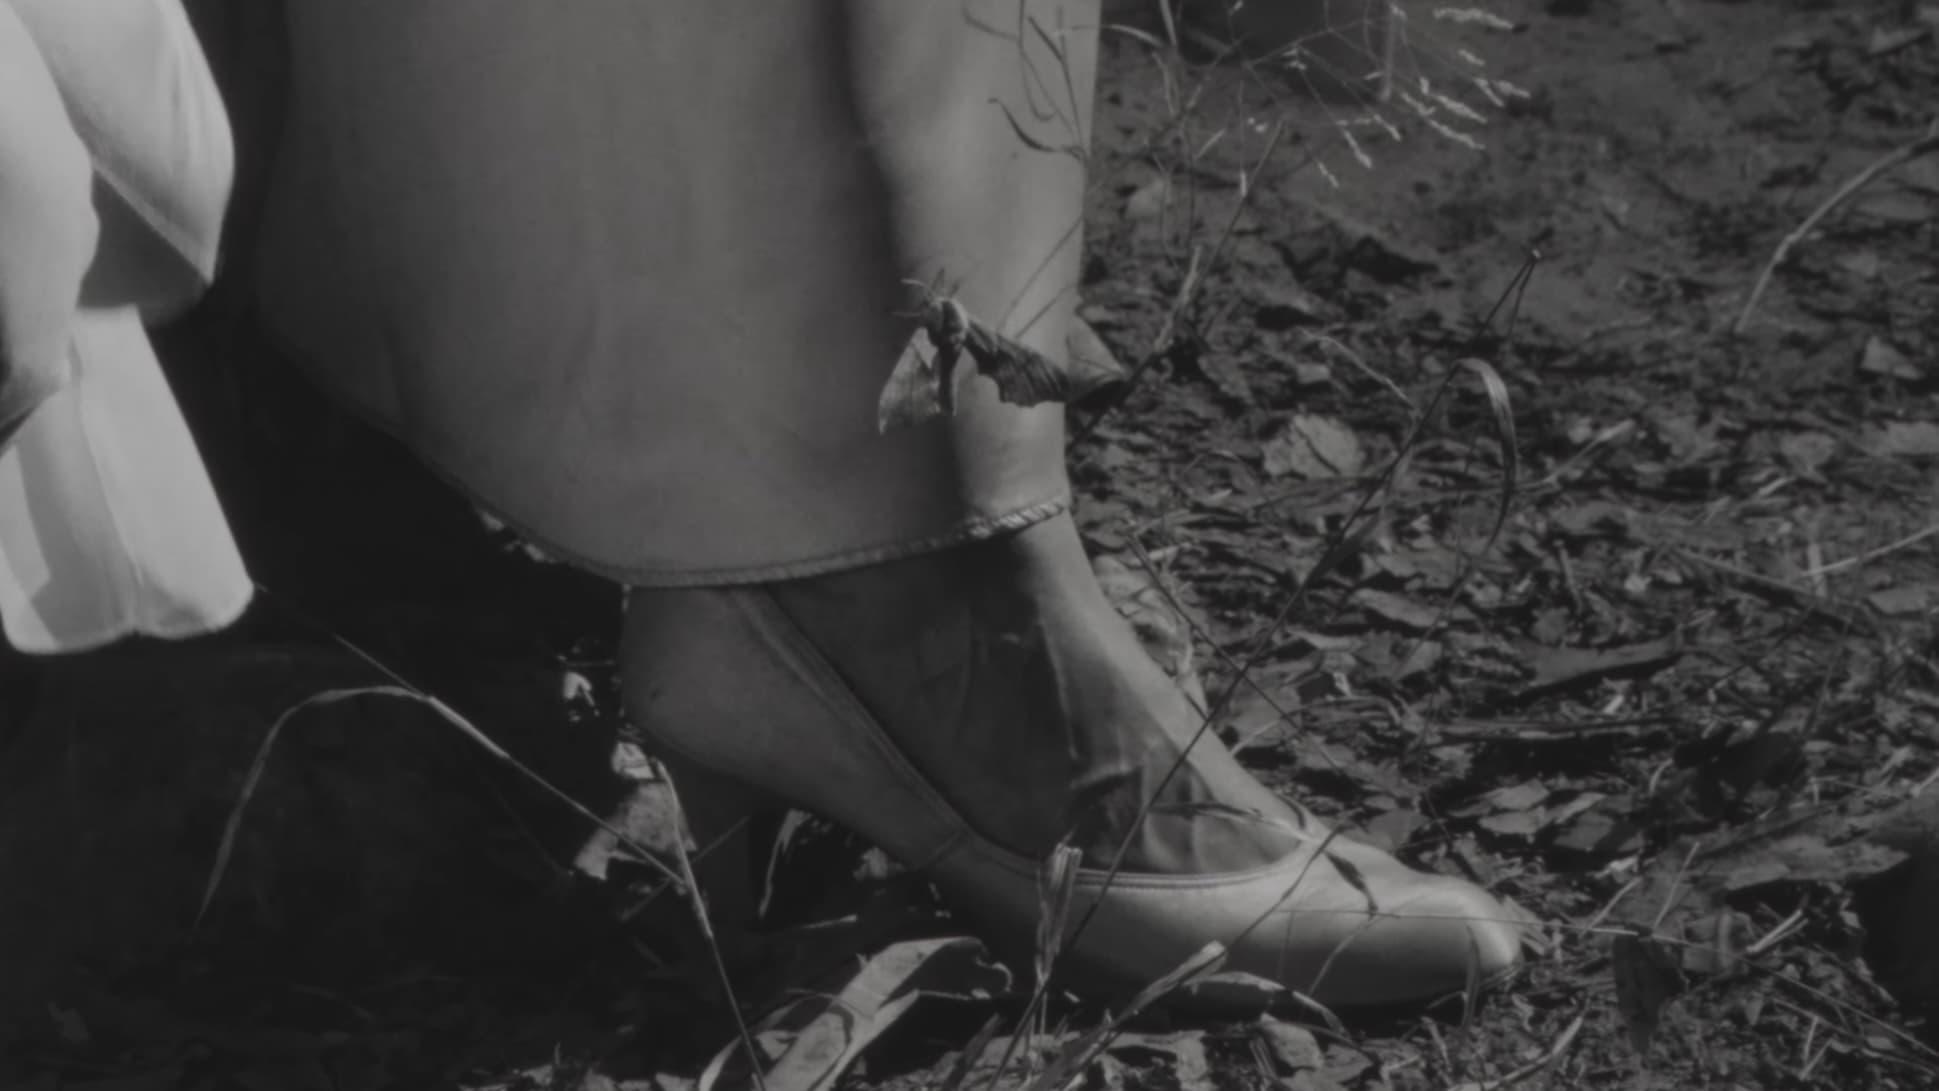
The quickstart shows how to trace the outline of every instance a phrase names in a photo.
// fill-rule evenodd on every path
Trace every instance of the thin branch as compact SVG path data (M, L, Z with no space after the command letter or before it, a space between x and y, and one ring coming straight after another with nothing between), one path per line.
M1939 115L1935 117L1920 137L1885 154L1852 176L1806 217L1801 224L1781 241L1762 270L1749 296L1731 328L1732 335L1737 336L1743 333L1775 273L1796 246L1805 240L1827 216L1880 176L1912 160L1939 149Z

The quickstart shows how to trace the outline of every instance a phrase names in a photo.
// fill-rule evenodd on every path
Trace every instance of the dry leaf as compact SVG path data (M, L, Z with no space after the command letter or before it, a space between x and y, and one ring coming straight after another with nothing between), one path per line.
M1280 433L1262 446L1263 467L1269 476L1280 477L1292 474L1311 479L1358 476L1365 467L1366 455L1358 436L1350 427L1332 418L1304 414L1294 416Z
M1498 835L1528 838L1533 836L1551 823L1546 811L1513 811L1487 816L1479 820L1479 825Z
M1833 436L1820 432L1790 432L1779 438L1777 444L1778 452L1789 469L1796 473L1812 478L1818 478L1823 468L1838 451L1838 442Z
M1264 281L1250 286L1248 294L1255 306L1255 318L1261 328L1269 330L1285 330L1301 325L1315 325L1325 320L1328 315L1326 304L1316 296L1295 284L1278 281Z
M1718 427L1715 421L1700 424L1693 414L1663 411L1651 415L1648 419L1651 429L1669 451L1673 464L1686 465L1705 461L1718 451L1720 444L1717 434Z
M1906 854L1864 838L1831 843L1819 831L1807 828L1790 835L1757 843L1754 851L1747 851L1748 846L1734 846L1731 855L1738 863L1717 862L1706 865L1701 873L1720 879L1723 890L1736 893L1775 882L1826 882L1843 884L1878 874L1902 862Z
M1905 226L1921 226L1939 215L1939 209L1929 196L1903 189L1863 191L1849 202L1854 210L1889 224Z
M1365 825L1366 832L1376 845L1390 852L1396 852L1408 845L1416 833L1431 824L1429 818L1410 808L1395 807L1372 817Z
M1867 51L1870 56L1876 58L1891 54L1923 40L1932 33L1932 28L1923 26L1912 26L1895 28L1874 27Z
M1639 1053L1647 1053L1664 1008L1681 991L1683 983L1675 960L1654 937L1640 929L1615 937L1611 952L1611 967L1617 998L1618 1011L1629 1033L1632 1044Z
M1264 1016L1257 1022L1255 1029L1274 1059L1289 1075L1304 1069L1322 1069L1325 1064L1325 1052L1315 1035L1305 1028L1270 1016Z
M1524 649L1535 672L1524 692L1524 696L1593 683L1607 677L1655 672L1680 660L1683 651L1681 641L1672 636L1655 641L1601 649L1556 648L1525 645Z
M1129 219L1138 220L1154 218L1163 212L1170 199L1172 188L1168 176L1157 175L1135 189L1125 201L1124 214Z
M1399 594L1370 588L1363 588L1352 593L1352 601L1366 611L1409 632L1421 633L1432 629L1439 619L1439 611Z
M1242 405L1251 406L1255 404L1255 394L1242 368L1235 362L1222 354L1211 353L1199 356L1190 361L1191 365L1224 396Z
M1681 842L1668 846L1643 873L1643 884L1629 897L1632 904L1659 907L1667 934L1674 936L1681 927L1719 909L1727 896L1775 883L1826 883L1848 885L1881 873L1905 861L1907 854L1871 836L1877 817L1802 804L1763 819L1715 844Z
M607 818L608 827L596 828L581 848L573 863L575 869L592 878L606 879L611 862L632 860L635 854L622 843L621 834L635 843L671 859L678 851L679 812L670 787L662 780L637 780Z
M1879 277L1883 269L1883 263L1877 252L1870 250L1860 250L1840 255L1834 259L1837 265L1855 277L1865 280L1873 280Z
M1555 531L1573 538L1612 537L1620 538L1626 536L1629 529L1630 511L1621 505L1607 500L1591 500L1560 509L1549 515L1549 524Z
M979 372L996 384L1001 401L1024 408L1052 402L1072 403L1122 380L1124 374L1114 359L1071 356L1061 365L1032 348L1003 337L971 319L964 348Z
M1333 370L1329 364L1305 361L1297 361L1292 364L1291 375L1296 384L1303 387L1329 385L1333 380Z
M1906 355L1890 344L1877 337L1871 337L1865 342L1860 361L1860 369L1865 372L1908 381L1919 381L1924 374Z
M1550 796L1550 789L1538 782L1531 781L1520 785L1501 788L1489 792L1482 796L1481 808L1470 808L1460 813L1474 813L1482 809L1492 812L1521 811L1536 807Z
M1865 599L1871 607L1887 617L1906 617L1922 613L1927 610L1933 600L1932 589L1929 585L1911 585L1884 589L1870 593Z
M1552 846L1560 850L1607 858L1627 856L1643 850L1645 843L1642 831L1627 815L1633 804L1626 796L1604 801L1576 816L1555 837Z
M1109 345L1087 320L1080 317L1074 319L1066 341L1067 352L1076 370L1082 373L1099 373L1121 376L1127 372Z

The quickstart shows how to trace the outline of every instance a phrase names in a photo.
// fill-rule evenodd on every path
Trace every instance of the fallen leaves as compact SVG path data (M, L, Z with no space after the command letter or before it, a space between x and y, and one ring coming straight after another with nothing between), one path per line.
M1589 811L1606 798L1602 793L1552 789L1539 782L1530 782L1494 790L1483 795L1479 800L1455 811L1458 816L1476 818L1480 827L1500 836L1528 839L1554 827L1560 826Z

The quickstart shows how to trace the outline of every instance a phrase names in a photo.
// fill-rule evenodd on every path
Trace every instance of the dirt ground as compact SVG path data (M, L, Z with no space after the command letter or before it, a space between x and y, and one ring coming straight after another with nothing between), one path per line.
M1939 477L1939 151L1892 163L1800 237L1742 318L1779 244L1854 175L1929 132L1939 108L1939 5L1788 0L1497 0L1491 27L1412 3L1395 92L1385 103L1314 104L1270 65L1169 63L1132 35L1110 35L1096 133L1084 317L1138 381L1118 406L1081 405L1073 465L1087 541L1140 587L1154 637L1185 637L1226 739L1268 781L1422 866L1476 878L1549 922L1519 980L1480 1001L1337 1025L1279 996L1211 1022L1147 1012L1083 1070L1083 1086L1136 1088L1939 1087L1929 1028L1939 1009L1939 817L1926 818L1939 778ZM587 821L523 783L418 704L374 694L304 710L278 736L202 913L224 826L278 715L317 693L393 682L334 639L340 635L474 720L520 758L601 815L633 793L628 829L664 840L657 796L611 766L613 593L497 539L399 452L318 408L220 299L161 339L268 599L237 632L190 645L128 648L59 664L0 660L0 1088L686 1088L735 1037L706 944L651 870L602 848ZM836 833L790 826L761 931L725 945L750 1020L806 993L890 984L922 997L897 1020L854 1007L840 1035L882 1032L842 1085L907 1089L993 1074L1028 992L963 951L925 890ZM1017 1050L1027 1060L1069 1048L1103 1013L1071 1003ZM828 1029L762 1034L774 1050Z

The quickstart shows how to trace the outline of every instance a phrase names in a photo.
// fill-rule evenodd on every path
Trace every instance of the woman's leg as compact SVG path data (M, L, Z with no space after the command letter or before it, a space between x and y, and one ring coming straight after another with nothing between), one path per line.
M928 867L957 905L980 917L999 941L1023 951L1036 924L1035 866L1061 843L1079 848L1088 869L1075 920L1097 911L1069 961L1081 978L1115 988L1143 986L1213 939L1233 945L1234 964L1337 1003L1379 1003L1459 990L1474 975L1494 978L1515 964L1519 934L1502 905L1465 883L1413 873L1385 854L1339 839L1246 774L1139 644L1100 589L1067 512L947 549L754 587L634 591L629 602L624 680L634 719L692 776L707 769L843 820L912 865ZM951 278L964 305L1057 358L1074 309L1095 51L1095 4L971 4L986 20L890 0L846 4L855 99L886 184L892 235L905 276ZM987 404L950 426L961 474L938 489L991 480L1063 480L1062 443L1009 444L1015 411Z
M1077 984L1124 990L1148 984L1215 939L1232 947L1232 968L1269 977L1335 1005L1381 1004L1426 998L1499 977L1516 963L1520 933L1509 910L1466 882L1412 872L1384 853L1341 838L1249 777L1210 732L1196 739L1202 718L1148 657L1098 588L1069 517L1059 516L1013 533L921 556L765 586L633 591L621 657L630 716L672 766L682 794L707 816L695 832L708 842L734 820L745 793L819 812L869 837L907 865L927 869L948 897L1008 953L1027 956L1039 913L1036 867L1062 842L1084 854L1073 921L1091 919L1064 962Z

